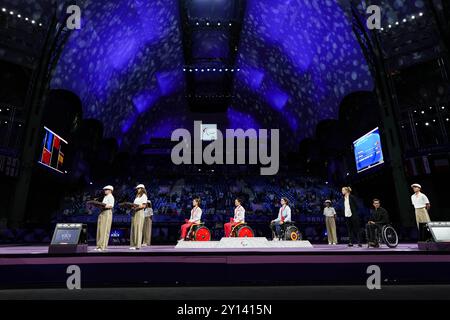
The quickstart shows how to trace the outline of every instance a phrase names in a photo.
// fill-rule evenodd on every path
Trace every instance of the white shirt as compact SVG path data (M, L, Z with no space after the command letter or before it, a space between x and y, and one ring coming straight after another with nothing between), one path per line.
M144 210L144 217L149 217L153 216L153 209L148 207Z
M414 194L411 196L411 200L414 207L414 208L418 209L423 208L427 207L425 206L430 203L429 200L426 195L420 192L418 194Z
M240 205L234 209L234 222L236 223L241 222L245 222L245 209Z
M134 204L139 205L146 204L148 199L147 200L147 196L146 194L142 194L141 197L136 197L134 201Z
M202 211L202 209L198 207L194 207L191 211L191 215L189 221L190 222L197 223L201 221Z
M351 217L352 215L350 204L350 200L349 202L350 197L346 197L345 196L344 201L345 217Z
M112 194L107 194L109 195L106 195L103 199L102 203L106 204L109 208L104 208L107 210L112 209L114 207L115 201L115 200Z
M336 215L336 211L335 211L334 207L325 207L323 213L324 216L329 217L334 217Z
M282 206L279 210L278 218L274 220L278 222L282 220L284 222L290 222L291 220L291 210L289 206L285 205L286 206Z

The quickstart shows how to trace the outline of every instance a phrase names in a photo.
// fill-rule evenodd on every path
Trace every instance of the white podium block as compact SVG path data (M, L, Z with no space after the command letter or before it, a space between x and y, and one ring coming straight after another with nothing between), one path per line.
M219 242L218 248L266 248L270 247L270 244L266 237L261 237L239 238L227 238L223 237Z
M309 241L270 241L263 237L245 238L227 238L223 237L220 241L180 241L175 247L175 249L230 249L263 248L272 249L295 248L314 248Z

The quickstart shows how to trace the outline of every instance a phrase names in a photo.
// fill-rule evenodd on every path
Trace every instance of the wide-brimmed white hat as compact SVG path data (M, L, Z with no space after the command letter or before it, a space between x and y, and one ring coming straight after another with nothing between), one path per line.
M106 186L102 189L104 190L108 190L113 191L114 190L113 186L109 185Z
M419 184L413 184L412 183L411 188L416 187L420 188L421 190L421 185Z
M331 200L325 200L325 203L332 203Z
M145 186L142 184L140 184L136 186L135 189L139 189L140 188L145 189Z

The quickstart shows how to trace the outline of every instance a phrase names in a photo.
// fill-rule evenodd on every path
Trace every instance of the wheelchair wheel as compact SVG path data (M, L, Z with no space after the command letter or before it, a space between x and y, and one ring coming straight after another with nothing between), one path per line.
M284 240L291 241L298 241L300 236L298 228L295 226L292 225L287 227L284 233Z
M388 225L389 226L384 226L382 229L382 239L385 244L390 248L394 248L397 247L398 243L398 236L394 228L393 227Z
M248 226L244 225L245 226L241 226L236 230L235 231L236 236L240 238L250 237L254 237L254 233L252 229Z
M205 226L201 226L194 231L194 235L193 240L196 241L210 241L211 239L211 234L210 230L206 227Z

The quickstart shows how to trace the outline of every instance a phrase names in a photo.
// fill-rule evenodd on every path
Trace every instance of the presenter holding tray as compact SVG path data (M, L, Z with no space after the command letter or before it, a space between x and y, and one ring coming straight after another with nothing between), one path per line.
M127 210L134 210L138 207L140 206L131 202L122 202L124 203L120 203L119 206L120 207Z
M99 208L104 209L106 205L107 204L96 200L91 200L86 202L87 205L92 206Z

